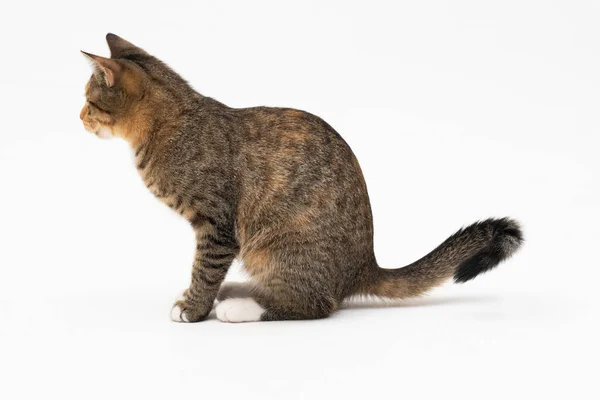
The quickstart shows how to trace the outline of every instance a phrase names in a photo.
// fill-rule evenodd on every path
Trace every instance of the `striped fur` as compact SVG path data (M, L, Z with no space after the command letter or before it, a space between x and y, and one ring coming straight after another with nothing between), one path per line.
M209 314L217 297L221 304L217 312L220 319L233 322L323 318L334 312L345 298L359 294L393 298L405 298L418 295L453 277L458 282L464 282L492 268L515 252L523 241L519 224L509 219L489 219L462 229L420 260L404 268L387 271L378 267L373 250L373 223L368 193L359 164L349 146L333 128L317 116L295 109L260 107L235 109L200 94L168 66L142 49L110 33L106 38L111 51L110 59L85 53L93 63L94 72L86 87L86 103L80 115L86 129L100 136L116 136L128 140L134 151L136 168L149 190L164 203L189 221L196 234L196 249L190 286L176 302L171 315L174 320L184 322L201 321ZM252 281L246 286L225 285L218 294L231 262L237 257L241 260Z

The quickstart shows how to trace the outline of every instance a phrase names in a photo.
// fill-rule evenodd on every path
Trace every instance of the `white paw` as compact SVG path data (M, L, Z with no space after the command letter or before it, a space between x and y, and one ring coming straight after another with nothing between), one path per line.
M172 308L171 313L171 319L176 322L189 322L188 318L179 305L176 305Z
M219 303L216 308L216 314L218 319L223 322L245 322L260 321L261 316L265 311L253 298L230 298Z
M184 302L186 299L185 295L185 291L184 291L176 298L176 302L171 311L171 319L176 322L189 322L189 320L186 315L185 312L183 312L181 308L177 303L180 302Z

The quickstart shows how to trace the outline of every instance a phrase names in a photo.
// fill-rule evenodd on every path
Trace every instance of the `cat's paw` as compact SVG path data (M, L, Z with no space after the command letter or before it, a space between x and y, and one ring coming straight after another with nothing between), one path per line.
M222 301L216 306L216 314L218 319L223 322L247 322L260 321L262 315L266 310L258 304L253 298L230 298Z
M171 312L171 319L176 322L190 322L188 319L184 309L179 305L175 304L172 309Z
M171 319L176 322L198 322L204 318L206 313L199 310L193 305L188 301L187 294L187 289L178 297L173 306L171 310Z

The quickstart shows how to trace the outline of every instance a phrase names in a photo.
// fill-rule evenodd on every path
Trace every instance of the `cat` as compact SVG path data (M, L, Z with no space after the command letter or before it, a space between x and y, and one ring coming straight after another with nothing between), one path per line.
M106 38L112 57L107 58L83 52L91 61L94 71L85 88L86 102L80 114L86 130L100 137L119 137L129 142L134 152L137 169L148 189L158 198L189 221L195 232L196 250L190 285L175 303L170 317L177 322L197 322L205 319L214 307L219 321L230 322L292 320L325 318L337 310L344 299L360 295L391 299L404 299L420 295L451 278L458 282L465 282L490 269L513 254L523 242L522 230L515 220L508 218L483 220L461 229L420 260L400 269L383 269L378 266L373 249L373 221L367 189L358 161L348 145L334 129L319 117L297 109L261 107L235 109L200 94L163 62L128 41L109 33ZM222 284L234 258L240 259L251 280L245 284Z

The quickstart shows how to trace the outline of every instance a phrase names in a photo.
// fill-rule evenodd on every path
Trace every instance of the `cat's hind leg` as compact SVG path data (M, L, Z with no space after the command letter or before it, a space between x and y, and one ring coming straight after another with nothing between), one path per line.
M265 321L292 320L318 319L327 317L338 308L338 302L325 290L317 285L297 282L293 284L287 284L280 279L276 278L269 282L255 285L250 292L250 296L244 297L234 297L226 298L216 305L216 317L223 322L242 322Z
M227 299L234 298L243 298L252 297L252 291L253 285L249 282L224 282L219 289L219 291L216 299L217 303Z

